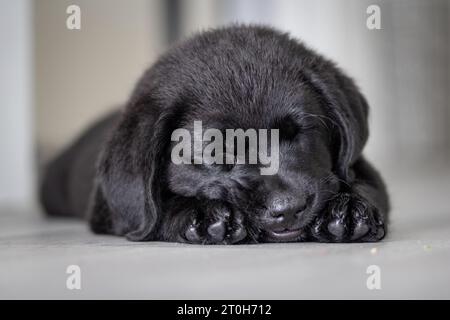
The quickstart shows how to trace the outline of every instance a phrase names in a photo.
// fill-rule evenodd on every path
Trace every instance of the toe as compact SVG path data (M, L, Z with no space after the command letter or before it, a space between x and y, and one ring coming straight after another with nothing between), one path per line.
M195 243L199 243L201 242L201 238L198 231L198 227L196 225L192 225L186 230L185 234L185 238L190 242Z
M376 237L376 241L382 240L385 236L385 229L384 225L380 226L379 226L377 230Z
M247 232L245 227L244 226L244 219L242 213L238 211L234 211L233 221L231 225L231 229L229 240L230 238L230 243L236 243L241 241L245 239L247 235Z
M357 240L361 238L367 234L369 232L370 228L369 212L369 208L362 203L360 202L356 202L353 211L353 233L351 237L351 240Z
M371 230L369 230L368 234L370 234L372 239L370 240L373 241L377 241L382 240L385 236L386 231L386 227L384 223L383 224L383 220L380 215L381 214L376 213L374 213L373 218L373 225Z
M246 229L241 226L234 230L232 234L231 235L231 241L232 243L236 243L243 240L247 235Z
M369 230L369 226L363 221L357 221L354 227L353 234L351 238L351 240L356 240L361 238L367 234Z
M335 220L330 221L327 227L328 231L338 239L340 240L344 238L346 232L346 228L345 223L343 220L339 219L335 219Z
M317 218L313 224L311 228L311 236L312 236L314 240L321 242L327 242L329 241L327 236L325 232L323 232L323 228L325 221L325 220L324 216L320 216L322 217Z
M327 226L328 231L337 239L335 240L341 241L345 238L347 231L347 216L349 200L349 196L344 195L340 197L340 201L332 208L330 220Z
M225 222L221 220L222 221L218 221L212 224L208 227L207 231L212 241L217 242L219 242L223 240L225 235L226 229Z

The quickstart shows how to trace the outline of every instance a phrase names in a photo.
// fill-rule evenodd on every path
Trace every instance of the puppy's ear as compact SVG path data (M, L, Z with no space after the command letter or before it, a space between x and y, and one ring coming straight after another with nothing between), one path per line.
M336 156L336 165L335 169L341 178L349 182L353 179L350 168L361 154L363 148L368 138L368 105L364 97L351 79L344 75L335 66L330 64L318 72L309 72L309 80L312 84L320 93L325 100L328 111L328 116L333 120L334 124L338 129L338 148Z
M101 155L98 165L97 177L95 194L92 198L94 202L91 208L91 227L95 231L124 235L130 240L137 241L152 240L161 210L161 192L162 176L167 144L171 137L166 133L170 114L161 111L150 98L144 98L127 107L118 125ZM107 226L107 230L103 230L105 225Z

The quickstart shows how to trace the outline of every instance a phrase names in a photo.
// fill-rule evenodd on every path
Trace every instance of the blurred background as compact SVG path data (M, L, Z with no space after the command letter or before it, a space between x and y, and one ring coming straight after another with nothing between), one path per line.
M146 68L175 41L202 30L235 22L268 24L288 32L335 61L356 80L371 105L371 135L366 153L386 175L430 170L447 171L450 167L450 133L449 80L450 4L445 0L420 1L416 0L379 1L341 0L139 0L54 1L50 0L29 1L25 0L13 1L0 0L1 71L0 82L1 122L0 202L14 203L33 200L36 182L42 165L90 123L109 110L120 106L127 98L134 84ZM67 30L66 25L66 7L75 3L81 7L81 30ZM381 8L381 29L369 30L366 25L367 16L366 9L373 3Z
M450 2L445 0L109 0L0 0L0 297L63 298L253 298L408 298L450 298L450 203L448 195L450 186ZM172 43L199 31L235 22L267 24L287 32L334 61L356 80L371 106L370 123L371 135L365 152L385 178L392 199L391 232L382 243L335 245L309 243L211 248L160 243L130 243L121 238L93 236L82 222L43 219L36 198L36 191L42 166L92 122L105 113L123 104L140 76ZM65 288L65 268L74 262L86 270L83 295ZM378 264L383 270L383 291L370 291L365 287L367 264ZM74 4L81 8L81 30L70 30L66 27L67 7ZM381 29L367 29L367 7L377 5L381 10Z

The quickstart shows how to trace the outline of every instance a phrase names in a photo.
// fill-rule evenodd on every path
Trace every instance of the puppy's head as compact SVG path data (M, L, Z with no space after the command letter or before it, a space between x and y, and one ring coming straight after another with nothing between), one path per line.
M179 125L189 133L189 159L181 163L174 161L168 161L166 175L170 192L183 197L201 200L217 200L227 203L234 211L238 211L244 215L249 234L256 241L295 241L305 236L304 229L337 191L344 176L341 167L346 165L339 161L344 153L339 147L344 141L342 135L348 133L330 113L330 106L322 93L309 82L296 81L290 82L281 80L278 84L272 83L272 89L265 90L264 96L252 97L243 105L242 93L258 91L258 89L247 90L243 89L231 95L237 99L228 101L226 106L222 100L203 102L199 100L192 106L186 106L187 112L180 117ZM218 141L206 138L210 128L222 134L220 141L222 148L215 148L223 152L222 161L206 161L207 147ZM227 142L229 130L236 132L239 128L245 134L245 151L243 155L237 154L237 137L230 154ZM204 155L201 161L197 161L194 148L195 142L199 142ZM263 163L259 155L266 150L274 163ZM201 137L195 130L193 123L202 123ZM171 141L170 151L174 151L180 140ZM257 162L250 163L251 152L256 152ZM253 149L250 139L257 136L257 146ZM278 138L275 142L271 133L274 129L278 130ZM273 171L263 175L262 168L273 167ZM265 129L266 135L261 137L259 133ZM277 148L272 148L273 144L278 144ZM251 129L255 134L251 135ZM261 140L267 137L267 141Z
M204 33L174 48L144 75L134 94L130 104L139 108L142 117L152 118L151 121L138 120L140 129L148 135L140 150L148 154L140 165L147 173L144 178L146 200L147 219L140 222L150 226L137 237L148 237L161 218L162 203L173 196L199 200L220 200L244 215L253 241L294 241L306 236L304 230L337 191L352 180L350 167L359 155L367 137L367 105L353 82L331 63L286 35L264 27L232 27ZM228 163L195 163L195 152L191 152L192 163L178 163L170 157L176 144L170 138L175 129L185 129L195 141L195 123L201 122L203 133L209 128L225 134L227 130L267 130L278 129L278 162L274 174L261 174L261 169L267 166L258 156L256 164L249 161ZM236 158L236 153L228 154L224 140L223 157ZM250 145L245 143L245 155L250 154ZM203 141L202 150L208 145ZM268 141L269 150L273 141Z

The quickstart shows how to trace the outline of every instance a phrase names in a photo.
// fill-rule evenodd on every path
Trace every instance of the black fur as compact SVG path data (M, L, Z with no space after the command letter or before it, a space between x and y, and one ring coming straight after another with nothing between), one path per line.
M82 215L87 212L91 227L95 232L122 235L131 240L142 241L155 240L197 243L245 243L299 241L345 242L381 240L387 231L388 197L381 178L361 155L368 136L368 105L355 84L332 63L287 35L266 27L254 26L232 26L200 34L174 47L158 60L141 78L122 113L113 115L96 125L49 166L42 190L42 200L48 212L55 215ZM276 176L260 176L257 165L222 166L218 165L176 165L170 161L171 132L180 127L190 128L194 120L201 120L204 127L225 128L280 128L280 169ZM100 148L97 171L94 178L94 165Z

